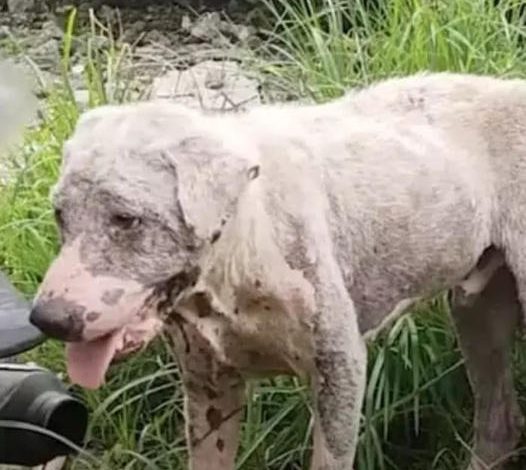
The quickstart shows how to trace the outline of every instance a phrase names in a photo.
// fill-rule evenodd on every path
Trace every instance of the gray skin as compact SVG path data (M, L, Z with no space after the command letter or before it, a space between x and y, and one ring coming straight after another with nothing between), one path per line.
M50 335L69 342L86 342L116 331L130 331L121 347L125 352L135 347L127 343L146 342L157 332L156 322L160 320L181 368L184 386L188 444L191 470L229 470L234 468L245 382L250 377L288 373L310 378L316 410L312 470L351 470L354 461L366 375L366 341L415 301L452 288L452 312L476 399L475 440L469 469L500 468L506 454L515 447L522 423L510 372L509 355L514 330L523 322L522 307L526 299L526 137L526 84L522 81L452 74L422 74L382 82L321 106L267 106L239 115L211 116L173 104L152 102L96 109L85 114L65 148L63 166L53 198L64 245L41 285L32 314L33 322Z

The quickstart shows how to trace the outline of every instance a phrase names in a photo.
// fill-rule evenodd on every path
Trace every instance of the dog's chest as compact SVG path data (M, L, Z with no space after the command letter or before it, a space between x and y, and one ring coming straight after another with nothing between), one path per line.
M193 350L212 357L220 363L236 369L246 376L260 376L295 373L300 374L308 368L311 340L309 326L301 322L301 318L291 318L291 306L267 295L237 295L235 305L231 308L218 300L208 291L201 291L190 294L177 306L177 313L169 323L168 332L175 338L185 343L181 349Z

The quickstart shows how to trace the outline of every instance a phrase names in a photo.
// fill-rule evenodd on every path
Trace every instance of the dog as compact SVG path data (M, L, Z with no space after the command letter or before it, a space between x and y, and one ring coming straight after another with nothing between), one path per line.
M291 373L311 381L315 413L311 470L350 470L353 466L366 378L366 342L416 301L449 290L453 317L475 397L474 442L470 469L500 468L507 454L516 446L523 423L512 381L509 358L514 333L522 324L526 292L526 81L453 73L422 73L380 81L322 105L266 105L242 114L211 115L168 102L147 102L98 108L84 113L65 147L60 175L52 197L63 246L46 274L33 303L31 321L48 335L66 342L70 380L90 389L101 386L111 361L143 347L164 330L180 366L185 396L186 432L191 470L233 470L247 378Z

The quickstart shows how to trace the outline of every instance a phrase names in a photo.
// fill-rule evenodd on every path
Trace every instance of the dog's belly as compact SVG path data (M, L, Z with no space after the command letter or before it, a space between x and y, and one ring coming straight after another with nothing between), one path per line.
M363 270L357 274L352 285L348 289L356 309L360 331L366 337L372 336L390 321L402 313L414 302L432 295L457 284L465 277L476 264L478 255L466 253L464 259L445 265L440 264L440 260L434 259L435 263L421 265L415 264L412 269L408 267L407 271L400 265L387 266L380 263Z
M461 290L466 299L479 295L484 289L493 275L505 262L503 253L491 246L482 253L475 265L471 267L464 277L457 279L452 270L450 279L434 283L435 289L426 283L420 282L412 285L401 286L389 279L383 278L373 279L366 275L361 277L357 283L350 289L356 309L361 333L368 339L372 337L391 321L408 309L414 303L439 290L454 287ZM407 289L408 286L413 289Z

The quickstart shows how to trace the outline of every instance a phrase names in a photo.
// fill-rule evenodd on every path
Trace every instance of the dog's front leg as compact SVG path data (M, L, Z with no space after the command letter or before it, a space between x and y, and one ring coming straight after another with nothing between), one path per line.
M180 368L183 381L186 435L189 455L189 470L233 470L239 442L240 420L244 404L245 382L235 370L218 361L206 340L187 323L174 328L169 332Z
M334 288L318 297L319 316L314 335L315 352L313 382L315 397L316 420L314 431L314 449L312 461L312 470L352 470L358 438L360 418L366 379L366 351L365 344L359 332L354 308L351 300L343 289Z
M217 380L212 389L205 383L185 380L185 407L187 440L189 447L190 470L233 470L239 442L239 430L243 404L244 388L237 378L224 376Z

